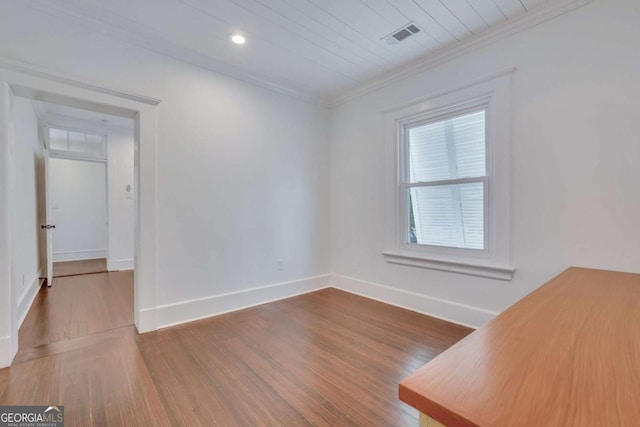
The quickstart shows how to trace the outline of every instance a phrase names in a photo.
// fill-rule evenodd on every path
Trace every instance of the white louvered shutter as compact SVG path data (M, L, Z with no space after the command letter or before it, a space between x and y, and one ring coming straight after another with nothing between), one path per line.
M410 215L408 235L410 243L448 247L481 250L485 249L485 227L486 145L486 111L483 109L458 116L407 128L408 156L407 181Z

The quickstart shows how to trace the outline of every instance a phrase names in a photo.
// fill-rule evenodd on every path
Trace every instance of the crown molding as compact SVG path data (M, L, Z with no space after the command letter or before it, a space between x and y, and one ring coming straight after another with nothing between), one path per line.
M154 98L122 90L111 88L101 83L86 81L70 75L61 73L57 71L33 64L7 57L0 56L0 68L18 72L36 77L43 78L75 87L109 95L127 99L149 105L156 106L160 104L161 100Z
M560 0L554 2L550 2L539 8L506 22L472 38L456 43L403 68L373 79L368 82L327 101L329 108L334 108L367 94L435 67L479 48L487 46L508 37L579 8L595 0Z
M216 59L166 39L161 33L152 28L118 16L118 22L114 22L108 18L106 13L99 11L85 3L79 3L72 8L50 0L33 0L27 5L34 9L62 19L77 18L72 20L75 24L82 25L91 30L100 32L108 37L117 39L121 41L210 71L282 94L307 102L327 107L328 106L325 100L308 92L294 87L288 84L273 81L243 70L235 66Z

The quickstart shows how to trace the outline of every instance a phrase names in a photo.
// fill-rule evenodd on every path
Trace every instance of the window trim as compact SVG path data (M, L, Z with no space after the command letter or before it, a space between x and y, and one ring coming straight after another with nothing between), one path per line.
M512 68L460 87L414 101L392 110L385 111L385 119L387 147L387 245L388 249L383 252L386 261L390 263L452 272L503 280L511 280L516 269L511 266L510 247L510 202L509 169L510 157L509 150L511 121L510 92ZM486 171L487 183L485 187L485 249L481 250L410 244L405 236L408 225L408 202L406 181L407 128L417 124L431 122L485 108L486 114Z

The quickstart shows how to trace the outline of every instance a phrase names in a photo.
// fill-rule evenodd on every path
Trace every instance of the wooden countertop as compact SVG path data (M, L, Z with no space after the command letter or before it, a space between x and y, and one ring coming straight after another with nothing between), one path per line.
M446 351L400 383L400 399L448 427L465 426L640 426L640 274L623 273L579 268L570 268Z

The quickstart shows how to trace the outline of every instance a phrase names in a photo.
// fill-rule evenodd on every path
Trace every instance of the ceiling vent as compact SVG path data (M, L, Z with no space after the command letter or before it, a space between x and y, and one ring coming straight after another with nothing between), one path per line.
M394 45L409 38L419 32L421 30L412 22L408 24L388 35L380 39L384 41L389 45Z

